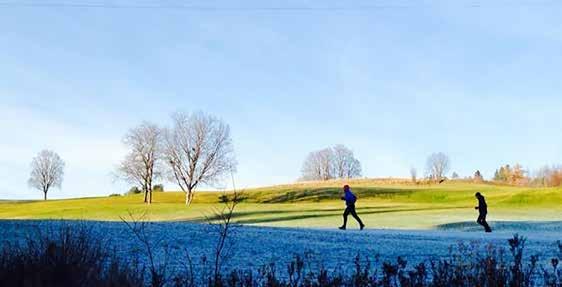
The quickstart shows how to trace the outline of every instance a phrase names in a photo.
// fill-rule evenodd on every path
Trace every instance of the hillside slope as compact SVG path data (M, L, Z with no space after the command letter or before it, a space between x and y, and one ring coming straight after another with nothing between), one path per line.
M476 215L474 193L479 190L486 196L490 209L489 220L520 221L562 221L562 188L539 189L458 182L451 182L439 185L413 185L404 181L390 180L354 180L349 182L359 198L357 210L370 228L431 228L441 225L469 221L473 221ZM205 221L213 215L213 209L220 207L219 198L222 194L218 192L198 192L193 203L189 208L183 204L184 194L180 192L154 193L154 203L149 206L143 204L141 195L41 201L0 202L0 219L68 219L117 221L131 213L136 214L145 214L149 220L160 221ZM243 203L239 205L235 216L238 223L274 226L318 227L332 227L340 224L343 204L339 199L340 191L343 182L336 181L276 186L245 190Z

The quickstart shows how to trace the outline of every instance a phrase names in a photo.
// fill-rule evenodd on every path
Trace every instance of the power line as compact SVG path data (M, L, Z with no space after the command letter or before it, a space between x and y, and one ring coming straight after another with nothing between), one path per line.
M208 11L300 11L334 11L357 10L382 9L389 8L407 8L410 6L400 5L386 5L346 7L300 7L296 6L286 7L277 6L267 7L215 7L209 6L175 5L129 5L106 4L84 3L4 3L0 2L0 6L6 7L55 8L92 8L115 9L178 9L185 10Z
M386 4L378 4L359 6L275 6L224 6L222 7L212 6L177 4L141 4L132 2L125 4L101 2L100 3L88 2L0 2L0 6L11 7L65 8L92 8L115 9L179 9L186 10L209 11L296 11L329 11L352 10L384 9L387 8L406 8L411 7L406 5Z
M434 6L438 3L420 2L405 2L398 4L383 3L377 4L349 6L242 6L238 7L234 6L211 6L161 3L157 4L145 4L132 2L126 3L90 2L71 1L63 2L28 2L0 1L0 7L11 8L82 8L105 9L159 9L180 10L207 11L211 12L216 11L276 11L280 12L287 11L361 11L391 9L404 9ZM535 1L506 1L495 3L488 1L471 1L469 2L449 4L453 7L474 8L486 7L547 6L562 3L557 1L543 1L539 2Z

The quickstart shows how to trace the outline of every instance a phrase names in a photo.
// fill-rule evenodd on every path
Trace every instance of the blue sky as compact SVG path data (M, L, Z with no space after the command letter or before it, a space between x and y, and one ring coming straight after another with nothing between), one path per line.
M52 190L51 198L102 195L123 191L127 185L113 180L111 173L126 151L120 141L126 130L146 119L167 126L170 114L176 111L203 111L217 115L230 124L238 160L237 187L248 187L292 182L298 178L303 159L309 151L340 143L350 147L363 164L364 175L370 177L406 177L413 166L423 173L426 156L440 150L450 156L453 170L465 177L478 169L488 178L499 165L518 162L529 169L562 162L562 83L561 79L562 55L562 4L555 2L506 1L488 2L460 1L448 5L446 1L351 1L190 1L198 5L209 7L358 7L376 4L383 8L339 10L192 10L186 9L31 7L0 6L0 127L3 137L0 143L0 198L40 198L42 193L28 188L29 164L33 156L43 148L56 150L66 161L66 175L62 190ZM149 4L154 2L129 0L117 2Z

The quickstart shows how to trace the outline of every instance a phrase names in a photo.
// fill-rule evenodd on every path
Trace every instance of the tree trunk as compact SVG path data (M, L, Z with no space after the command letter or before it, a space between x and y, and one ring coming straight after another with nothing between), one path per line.
M142 188L144 189L144 203L148 203L148 198L147 200L148 192L146 188Z
M47 190L44 190L44 199L46 202L47 198Z
M193 192L190 190L189 189L186 193L186 202L185 200L186 206L189 206L191 203L193 199Z
M153 192L152 184L152 180L151 177L147 183L147 190L149 194L149 199L148 204L150 205L152 202L152 190Z

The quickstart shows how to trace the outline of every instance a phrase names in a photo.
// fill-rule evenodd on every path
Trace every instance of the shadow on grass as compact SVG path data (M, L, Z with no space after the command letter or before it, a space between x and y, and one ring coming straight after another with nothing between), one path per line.
M277 203L290 202L311 201L316 202L324 200L330 200L339 199L341 195L341 188L321 188L319 189L309 189L294 191L290 191L280 194L278 194L270 198L260 200L257 202L266 203ZM405 196L412 194L415 190L405 189L379 188L365 188L359 187L352 190L361 198L371 198L375 197L386 198L391 198L398 195Z
M317 213L315 214L310 214L308 215L323 216L318 214L319 213L324 213L328 212L330 216L341 214L345 208L341 208L321 209L299 210L274 210L252 211L236 211L232 217L233 219L245 217L265 215L285 214L304 213ZM401 206L369 206L367 207L362 207L356 208L357 211L363 213L367 213L371 210L379 210L384 209L397 208ZM199 222L212 221L220 219L219 216L209 216L211 217L199 218L192 221ZM240 220L236 222L243 224Z
M489 223L494 231L508 231L513 232L536 231L544 232L547 231L559 232L562 228L562 221L490 221ZM475 220L473 221L467 221L450 223L438 225L435 227L440 230L472 231L476 231L483 230L482 226L478 225Z
M247 219L237 220L236 223L241 224L251 224L266 223L298 220L316 218L321 218L330 217L341 216L343 212L343 208L340 212L335 212L318 214L303 214L288 216L269 218ZM433 210L443 210L458 209L462 207L433 208L419 208L397 209L393 209L389 210L389 207L384 207L377 210L365 211L359 212L360 216L364 215L375 214L395 213L404 212L411 212Z

